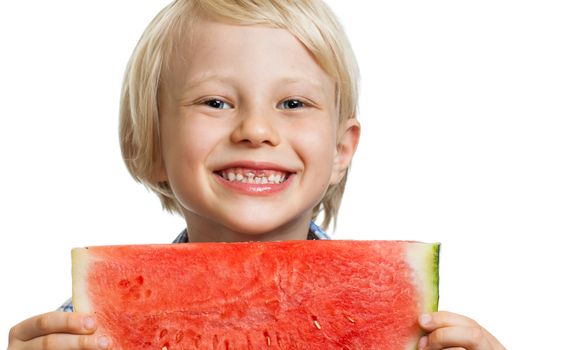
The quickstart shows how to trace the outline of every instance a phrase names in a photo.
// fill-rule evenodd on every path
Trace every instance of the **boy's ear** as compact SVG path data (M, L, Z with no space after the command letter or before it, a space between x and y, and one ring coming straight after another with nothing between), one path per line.
M337 147L335 153L334 162L330 182L331 185L338 184L343 178L351 162L353 156L357 148L360 136L360 123L354 118L350 118L343 123L339 128Z

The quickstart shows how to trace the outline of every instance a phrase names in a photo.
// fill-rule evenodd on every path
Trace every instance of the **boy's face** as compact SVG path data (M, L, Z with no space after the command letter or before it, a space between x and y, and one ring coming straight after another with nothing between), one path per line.
M339 181L350 161L358 140L358 124L353 119L339 127L335 96L335 82L324 72L298 40L285 30L258 26L238 26L208 21L194 24L192 34L182 44L163 83L160 98L160 128L163 163L160 178L169 182L177 200L183 208L191 240L304 239L314 206L320 202L328 186ZM265 237L254 237L266 233Z

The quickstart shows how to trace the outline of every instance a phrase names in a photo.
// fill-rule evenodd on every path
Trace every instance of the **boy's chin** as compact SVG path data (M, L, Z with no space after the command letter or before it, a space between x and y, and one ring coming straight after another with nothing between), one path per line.
M230 231L237 233L238 235L251 236L257 241L257 237L262 236L270 235L277 231L277 224L271 222L263 221L253 221L248 223L243 222L239 223L231 223L230 227Z
M228 228L237 235L237 240L246 240L261 241L280 240L301 239L305 239L308 231L308 222L304 225L298 225L291 223L287 223L283 221L266 218L267 219L252 220L246 220L239 222L232 222L228 223Z

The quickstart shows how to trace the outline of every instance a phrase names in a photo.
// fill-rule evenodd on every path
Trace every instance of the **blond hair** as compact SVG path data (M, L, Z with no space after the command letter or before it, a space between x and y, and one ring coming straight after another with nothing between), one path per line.
M159 196L164 209L183 214L168 183L155 181L158 167L162 162L160 144L158 95L162 78L178 45L193 22L203 18L212 18L224 22L243 25L264 25L288 30L293 35L309 50L319 64L336 82L336 101L340 122L356 117L358 97L358 68L349 42L340 24L328 6L320 0L175 0L161 11L147 27L134 50L126 69L122 90L120 108L120 139L123 158L131 175ZM321 201L313 210L313 219L323 212L322 228L327 229L331 222L335 223L347 179L347 172L341 181L329 187Z

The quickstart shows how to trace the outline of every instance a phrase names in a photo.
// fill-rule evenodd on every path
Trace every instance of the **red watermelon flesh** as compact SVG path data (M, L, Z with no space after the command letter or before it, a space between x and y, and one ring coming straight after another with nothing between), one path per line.
M395 241L323 241L252 242L234 243L198 243L163 245L108 246L73 249L73 302L76 311L94 313L99 326L97 333L110 336L115 349L189 350L194 349L415 349L421 333L416 320L421 313L436 311L438 300L438 244Z

